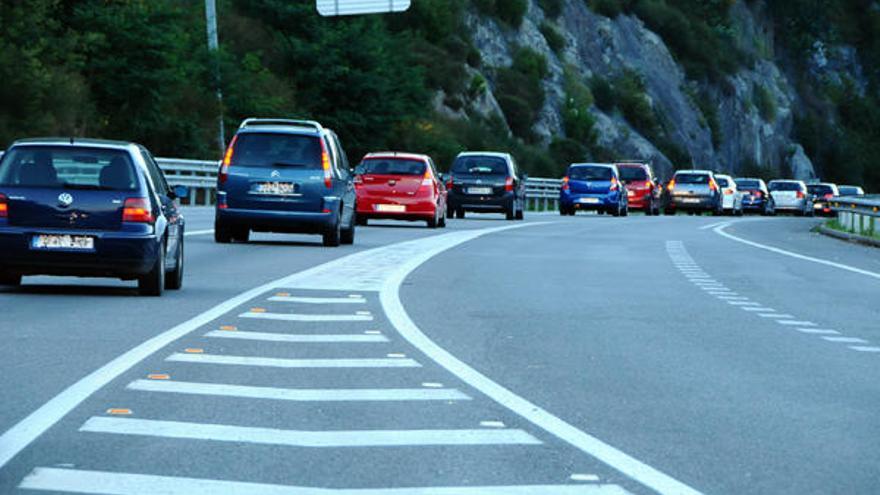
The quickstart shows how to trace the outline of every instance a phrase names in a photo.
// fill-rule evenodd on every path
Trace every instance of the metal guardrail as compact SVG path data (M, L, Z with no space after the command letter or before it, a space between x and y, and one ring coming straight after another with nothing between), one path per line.
M219 160L194 160L170 158L157 158L156 160L166 177L167 182L172 186L186 186L189 190L189 195L187 199L182 198L183 204L194 205L212 205L216 200L216 187L217 173L219 169Z
M880 195L859 197L836 197L831 200L831 206L838 216L838 223L850 232L861 236L872 237L880 236Z

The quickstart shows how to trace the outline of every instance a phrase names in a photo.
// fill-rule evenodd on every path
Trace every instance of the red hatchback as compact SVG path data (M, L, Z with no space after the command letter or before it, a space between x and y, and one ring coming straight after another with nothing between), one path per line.
M357 221L365 226L369 219L386 219L420 221L425 221L429 228L445 227L445 217L447 192L439 174L431 158L425 155L394 152L381 152L366 155L356 169L355 185L357 196Z
M629 209L635 209L644 211L646 215L659 215L661 200L662 185L656 180L649 165L641 163L616 163L621 179L625 185L628 195Z

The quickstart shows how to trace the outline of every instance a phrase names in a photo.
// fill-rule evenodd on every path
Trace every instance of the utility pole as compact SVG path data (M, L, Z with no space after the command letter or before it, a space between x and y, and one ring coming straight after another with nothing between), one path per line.
M209 52L212 59L213 67L215 88L219 111L218 124L219 124L218 135L218 145L221 156L225 149L225 129L223 111L223 99L221 85L219 58L219 48L216 7L216 0L205 0L206 21L207 29L207 40Z

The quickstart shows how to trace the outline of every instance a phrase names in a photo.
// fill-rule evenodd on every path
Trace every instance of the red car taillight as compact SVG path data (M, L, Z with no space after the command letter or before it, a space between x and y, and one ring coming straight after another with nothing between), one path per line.
M328 189L332 188L332 176L330 159L328 150L325 143L323 139L321 139L321 143L322 151L321 160L324 180L324 184Z
M435 193L435 188L433 179L429 170L427 170L423 176L422 181L420 185L419 192L422 193L428 192L429 193Z
M713 190L713 192L718 190L718 187L715 181L711 179L710 179L709 183L709 187L712 192Z
M675 186L675 179L671 179L667 187L669 192L673 191L673 190Z
M570 188L569 183L570 179L568 176L564 176L562 180L562 184L561 189L567 192Z
M508 191L513 191L514 185L514 181L512 177L507 177L505 183L505 191L510 192Z
M757 191L753 193L757 198L761 198L763 197L763 193L761 191Z
M801 191L797 191L797 193L796 194L798 199L803 199L804 197L804 193Z
M725 189L724 192L725 195L730 195L734 194L733 190L731 189Z
M833 198L833 194L826 194L825 196L824 194L824 199L829 200Z
M123 210L123 222L140 223L153 223L155 219L152 213L150 202L147 198L129 198L125 200Z
M618 182L616 178L614 177L612 177L610 182L611 182L609 189L610 191L614 191L618 190Z
M7 218L8 216L8 199L4 194L0 194L0 218Z
M231 163L234 153L235 145L237 141L238 135L235 135L229 145L224 155L218 175L218 180L219 184L223 184L227 181L228 177L228 170L231 165Z

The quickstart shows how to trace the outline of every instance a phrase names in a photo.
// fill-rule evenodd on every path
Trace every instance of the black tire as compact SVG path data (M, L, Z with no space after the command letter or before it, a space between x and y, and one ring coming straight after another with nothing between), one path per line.
M248 228L236 228L233 233L233 240L237 242L246 243L249 241L250 231Z
M449 206L447 206L446 214L446 218L449 219L454 219L455 217L455 210Z
M628 204L626 205L624 205L622 210L621 212L621 216L626 217L627 217L629 213L629 209Z
M438 228L439 224L438 215L436 211L433 217L427 220L426 221L427 227L430 229L434 229Z
M340 240L341 244L348 245L354 244L355 237L356 223L356 218L353 218L349 227L349 228L340 230Z
M515 219L515 206L511 206L505 213L506 220L511 221Z
M464 219L466 215L466 214L464 209L458 208L455 212L456 217L460 219Z
M165 244L163 240L159 247L159 255L151 271L138 279L138 290L140 295L156 297L161 296L165 285Z
M368 219L365 217L357 216L356 219L356 224L359 226L367 226L368 224Z
M667 216L671 216L675 215L675 211L671 209L666 208L663 213Z
M214 238L216 243L227 244L232 242L232 232L229 226L219 221L215 221L214 232Z
M326 247L337 247L340 245L342 232L341 225L341 219L338 219L335 225L322 235L323 245Z
M442 228L446 228L447 224L445 215L441 215L439 221L439 227Z
M181 235L178 247L178 252L177 252L175 269L170 272L166 273L165 280L165 289L170 290L180 290L183 285L185 260L184 253L184 245L183 236Z
M0 286L8 286L17 287L21 285L22 275L18 274L13 274L2 272L0 272Z
M524 206L521 207L521 208L516 211L515 218L517 220L524 220Z

